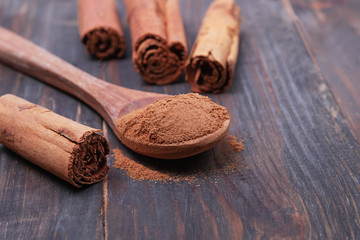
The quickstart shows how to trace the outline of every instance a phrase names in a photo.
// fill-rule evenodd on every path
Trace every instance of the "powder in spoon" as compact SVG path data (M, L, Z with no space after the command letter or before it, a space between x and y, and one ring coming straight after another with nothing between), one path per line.
M226 108L212 102L208 97L192 93L174 96L157 101L151 104L146 107L132 112L119 119L117 123L117 128L124 137L138 142L162 144L173 144L180 143L199 138L209 134L213 133L222 127L225 121L230 119Z

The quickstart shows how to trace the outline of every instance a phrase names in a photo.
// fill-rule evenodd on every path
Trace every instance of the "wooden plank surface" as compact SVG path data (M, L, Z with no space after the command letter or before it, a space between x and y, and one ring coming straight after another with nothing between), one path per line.
M360 137L360 70L359 66L360 62L360 1L345 1L339 0L325 1L310 1L284 0L285 4L290 15L296 22L298 30L308 46L308 52L312 55L314 63L319 67L321 72L325 76L344 115L349 126L358 141Z
M209 95L214 101L227 107L231 115L231 133L244 139L246 147L242 153L231 152L224 142L211 150L193 157L171 162L139 156L122 145L97 113L71 96L0 64L0 94L11 93L48 108L62 115L92 127L103 128L110 140L112 149L119 148L128 156L142 163L185 173L195 169L205 175L194 182L165 183L132 180L121 170L112 167L106 181L77 191L67 184L34 166L4 147L0 146L0 239L196 239L277 239L283 238L308 239L355 239L360 235L359 192L360 160L359 135L359 54L355 54L359 47L359 1L325 1L331 7L319 8L324 1L287 0L279 1L258 0L252 1L238 0L244 19L238 60L233 86L223 94ZM127 46L124 59L99 62L87 56L77 34L76 1L66 0L1 0L0 5L0 25L14 31L94 76L122 86L147 91L174 94L190 92L190 87L182 78L174 84L166 86L148 86L133 69L131 59L130 34L123 5L119 2L119 11L126 38ZM210 0L196 1L180 0L189 46L191 47ZM238 172L213 174L210 170L219 166L224 157L239 162L245 167ZM108 163L115 161L112 155Z

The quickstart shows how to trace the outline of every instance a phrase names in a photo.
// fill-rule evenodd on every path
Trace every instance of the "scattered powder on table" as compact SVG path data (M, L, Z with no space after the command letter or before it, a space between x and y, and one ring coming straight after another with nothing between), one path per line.
M118 120L116 125L121 135L136 142L162 144L174 144L181 143L210 134L221 128L226 120L229 120L229 115L226 108L214 103L207 97L191 93L171 97L157 101L149 105L145 108L134 111L126 115ZM130 178L140 180L167 181L177 182L182 181L192 182L203 176L212 176L216 174L235 172L239 168L240 164L234 161L224 142L219 147L224 154L210 161L206 158L200 158L194 157L176 160L163 160L155 159L148 161L135 161L126 156L118 149L114 149L114 156L116 159L113 166L124 170ZM229 143L236 143L235 150L239 151L241 143L236 142L236 138Z
M240 152L244 150L243 142L244 141L240 139L239 142L236 137L232 135L229 135L225 138L227 138L227 142L233 150L238 151L236 152Z
M240 160L234 157L229 150L229 147L236 152L241 152L244 148L241 140L237 141L236 137L232 135L228 135L226 141L219 145L220 151L224 153L217 157L216 161L208 162L208 159L202 159L198 161L195 156L189 159L171 160L163 160L155 159L151 160L151 164L155 161L165 161L167 164L160 169L156 168L157 163L152 165L145 162L143 163L133 160L126 156L124 154L120 149L114 149L113 153L115 160L113 167L124 170L131 179L139 180L166 181L176 182L185 181L189 183L192 183L199 179L208 176L213 176L217 174L228 173L226 174L238 172L246 167Z
M208 97L193 93L171 96L165 99L159 100L145 108L134 111L117 120L117 128L124 137L138 142L164 144L173 144L180 143L201 137L213 133L222 127L225 121L229 119L229 115L226 108L212 102Z
M132 179L139 180L164 181L169 181L176 182L185 181L190 183L196 181L196 175L190 175L178 174L159 170L142 164L125 156L123 152L119 149L114 149L113 152L115 159L115 163L114 161L113 167L124 170L128 176Z
M170 175L156 170L151 169L131 159L124 155L120 149L114 149L113 151L116 160L113 165L116 169L117 168L125 170L128 176L133 179L144 180L152 180L157 181L170 180Z

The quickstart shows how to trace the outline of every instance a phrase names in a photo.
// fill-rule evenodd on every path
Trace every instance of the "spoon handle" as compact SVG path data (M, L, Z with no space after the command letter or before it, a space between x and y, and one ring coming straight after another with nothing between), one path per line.
M159 99L167 97L167 95L140 91L124 88L98 79L88 74L54 55L24 38L10 31L0 27L0 62L58 88L78 98L89 105L105 119L116 134L115 122L123 115L138 108L143 107Z
M62 90L78 98L92 107L112 126L112 121L122 107L131 102L138 91L127 89L98 79L66 62L53 54L38 46L26 39L6 29L0 27L0 62L49 84Z
M102 99L110 84L100 80L84 72L63 60L50 53L44 49L34 44L28 40L10 31L0 27L0 62L1 62L29 75L58 88L78 98L87 103L97 110L99 106L97 99Z

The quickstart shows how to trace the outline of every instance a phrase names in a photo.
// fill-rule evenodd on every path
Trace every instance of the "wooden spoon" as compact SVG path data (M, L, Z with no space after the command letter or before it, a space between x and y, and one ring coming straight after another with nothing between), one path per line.
M110 126L119 139L130 148L136 152L152 157L174 159L191 156L209 149L224 138L229 127L230 121L225 121L223 127L211 134L189 141L178 144L145 144L141 142L135 142L122 136L116 127L116 123L118 119L128 113L137 109L145 107L157 100L169 97L169 95L152 93L129 89L105 82L86 73L43 49L20 36L10 31L0 27L0 61L5 64L58 88L80 99L89 105L99 113Z

